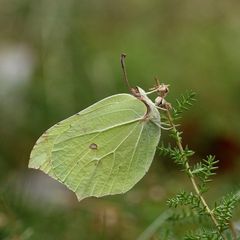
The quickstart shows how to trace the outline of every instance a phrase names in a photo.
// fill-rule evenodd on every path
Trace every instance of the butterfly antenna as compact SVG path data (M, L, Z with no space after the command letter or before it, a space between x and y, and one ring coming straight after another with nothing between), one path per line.
M156 87L159 87L160 85L159 79L156 77L155 76Z
M132 91L132 89L129 83L126 70L125 62L126 54L122 53L120 58L122 70L123 72L124 79L130 91L131 93Z

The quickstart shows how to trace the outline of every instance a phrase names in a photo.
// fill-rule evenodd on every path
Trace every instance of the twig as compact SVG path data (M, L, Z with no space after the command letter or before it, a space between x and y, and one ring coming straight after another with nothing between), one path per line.
M218 231L218 232L222 238L222 239L227 240L220 230L219 227L218 221L216 219L213 213L209 207L206 201L202 195L197 184L193 175L191 171L190 172L190 167L188 161L185 161L185 167L188 173L189 173L188 175L190 179L194 189L206 211L209 215L213 223L216 227ZM177 130L172 118L172 117L170 112L168 108L166 112L167 118L174 132L177 132ZM178 136L176 139L177 146L182 154L184 153L184 151L181 140Z
M237 240L237 235L235 230L234 227L233 223L230 221L229 224L229 228L232 234L233 240Z

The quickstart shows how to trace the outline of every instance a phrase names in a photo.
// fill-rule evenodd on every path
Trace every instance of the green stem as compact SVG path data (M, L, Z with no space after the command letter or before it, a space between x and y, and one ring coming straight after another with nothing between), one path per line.
M216 227L222 239L226 240L225 236L222 234L218 226L219 226L218 222L203 196L202 197L201 191L200 191L196 181L190 169L190 165L189 165L188 161L185 161L185 168L189 174L188 174L194 189L200 200L206 211L210 217L213 223ZM166 113L167 117L170 124L174 132L177 132L177 130L169 110L167 108ZM176 139L176 143L179 149L182 154L184 153L184 151L181 140L178 136Z

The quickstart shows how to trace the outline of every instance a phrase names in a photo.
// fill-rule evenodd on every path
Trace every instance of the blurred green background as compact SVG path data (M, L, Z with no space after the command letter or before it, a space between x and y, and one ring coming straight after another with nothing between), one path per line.
M220 160L220 169L208 197L211 201L239 186L240 120L240 2L236 0L204 0L200 1L184 0L137 0L127 1L61 0L41 1L19 0L0 0L0 168L0 239L8 240L47 239L124 239L136 239L166 208L166 199L182 188L191 189L188 182L169 160L160 158L158 154L147 176L129 192L124 195L85 200L78 203L73 193L47 176L36 170L27 169L30 151L40 134L55 123L83 109L104 97L128 90L123 80L119 60L120 53L127 53L127 66L129 78L133 86L137 85L147 89L153 86L155 75L163 82L170 84L170 93L167 100L174 104L174 100L187 90L194 90L197 94L197 103L183 118L184 141L197 152L197 159L210 153L216 154ZM236 214L235 218L238 222L240 214ZM156 232L155 239L161 239ZM164 133L162 139L166 138L167 133Z

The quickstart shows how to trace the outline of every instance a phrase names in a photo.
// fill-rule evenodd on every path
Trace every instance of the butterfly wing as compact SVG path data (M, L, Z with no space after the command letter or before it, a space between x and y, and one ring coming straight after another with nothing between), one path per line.
M39 169L55 179L57 179L53 171L51 162L52 152L52 151L56 138L69 129L69 127L73 122L78 120L79 119L77 115L74 115L63 121L58 123L52 127L42 134L35 144L31 152L30 159L28 167L30 168Z
M76 194L79 200L90 196L94 196L98 197L113 194L124 193L130 189L144 176L152 161L160 136L160 119L158 111L154 109L155 113L155 117L154 121L148 120L143 120L146 110L146 105L131 95L127 94L119 94L104 99L73 116L55 125L44 133L39 139L32 152L29 167L38 168L63 183Z

